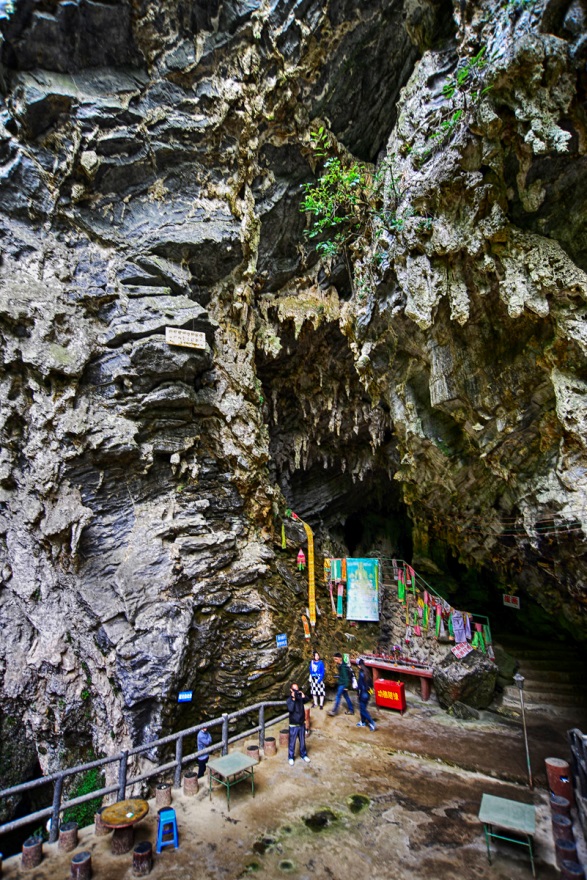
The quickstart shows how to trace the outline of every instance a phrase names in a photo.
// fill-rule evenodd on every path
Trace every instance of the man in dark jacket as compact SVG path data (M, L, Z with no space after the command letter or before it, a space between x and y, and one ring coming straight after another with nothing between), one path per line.
M290 691L290 695L287 701L287 708L289 712L289 724L288 757L290 766L294 765L294 758L296 739L299 739L299 745L300 757L307 763L311 762L307 755L305 741L305 714L304 699L305 695L299 689L298 684L292 683Z
M346 701L347 707L345 714L355 715L354 708L348 693L348 689L352 683L352 673L350 668L347 664L343 662L343 657L339 652L334 655L334 660L338 668L338 672L337 687L334 706L328 715L333 716L337 714L343 694Z

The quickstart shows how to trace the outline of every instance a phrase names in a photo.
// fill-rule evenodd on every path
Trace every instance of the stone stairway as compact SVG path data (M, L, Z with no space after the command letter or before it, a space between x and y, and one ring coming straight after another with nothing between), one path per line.
M580 709L583 715L587 710L587 660L576 647L523 640L498 639L496 641L519 662L519 672L524 678L524 701L526 709L531 710L550 711L559 714L572 714L573 710ZM502 709L520 711L520 699L518 687L513 683L505 687L501 702Z

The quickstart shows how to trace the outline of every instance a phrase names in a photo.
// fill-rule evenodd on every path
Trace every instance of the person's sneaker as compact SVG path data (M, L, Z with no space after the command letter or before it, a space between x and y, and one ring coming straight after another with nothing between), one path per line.
M376 729L376 727L374 723L369 725L369 729L372 731L375 731Z
M326 714L331 717L335 717L337 714L338 713L334 711L330 711Z
M294 764L294 759L289 759L288 763L289 763L290 766L293 766Z
M355 711L353 710L345 710L345 715L354 715L355 713Z
M324 706L322 705L319 706L320 710L323 710L324 708Z
M363 722L361 721L356 724L357 727L363 727L367 725Z
M306 755L307 756L303 756L302 760L307 763L310 763L310 758Z

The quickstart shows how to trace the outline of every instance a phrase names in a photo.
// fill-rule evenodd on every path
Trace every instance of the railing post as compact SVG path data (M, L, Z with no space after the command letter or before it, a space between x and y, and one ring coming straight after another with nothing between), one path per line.
M126 790L127 768L128 750L121 753L119 765L118 783L119 787L118 794L118 801L125 800Z
M60 818L60 811L63 782L63 775L61 775L55 780L53 798L53 810L51 820L51 824L49 840L50 843L54 843L58 840L59 834Z
M265 719L264 715L265 711L265 706L266 705L262 704L259 710L259 728L260 726L259 735L259 746L262 750L264 748L265 736Z
M222 755L228 754L228 714L223 712L222 719Z
M176 742L176 754L175 758L176 762L174 782L174 787L178 789L181 785L182 762L183 754L183 737L179 736Z

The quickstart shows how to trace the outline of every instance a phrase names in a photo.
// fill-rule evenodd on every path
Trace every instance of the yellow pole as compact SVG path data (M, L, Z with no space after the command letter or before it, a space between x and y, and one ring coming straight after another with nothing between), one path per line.
M316 621L315 579L314 550L313 532L306 522L301 521L307 537L308 545L308 598L310 625L315 628Z

